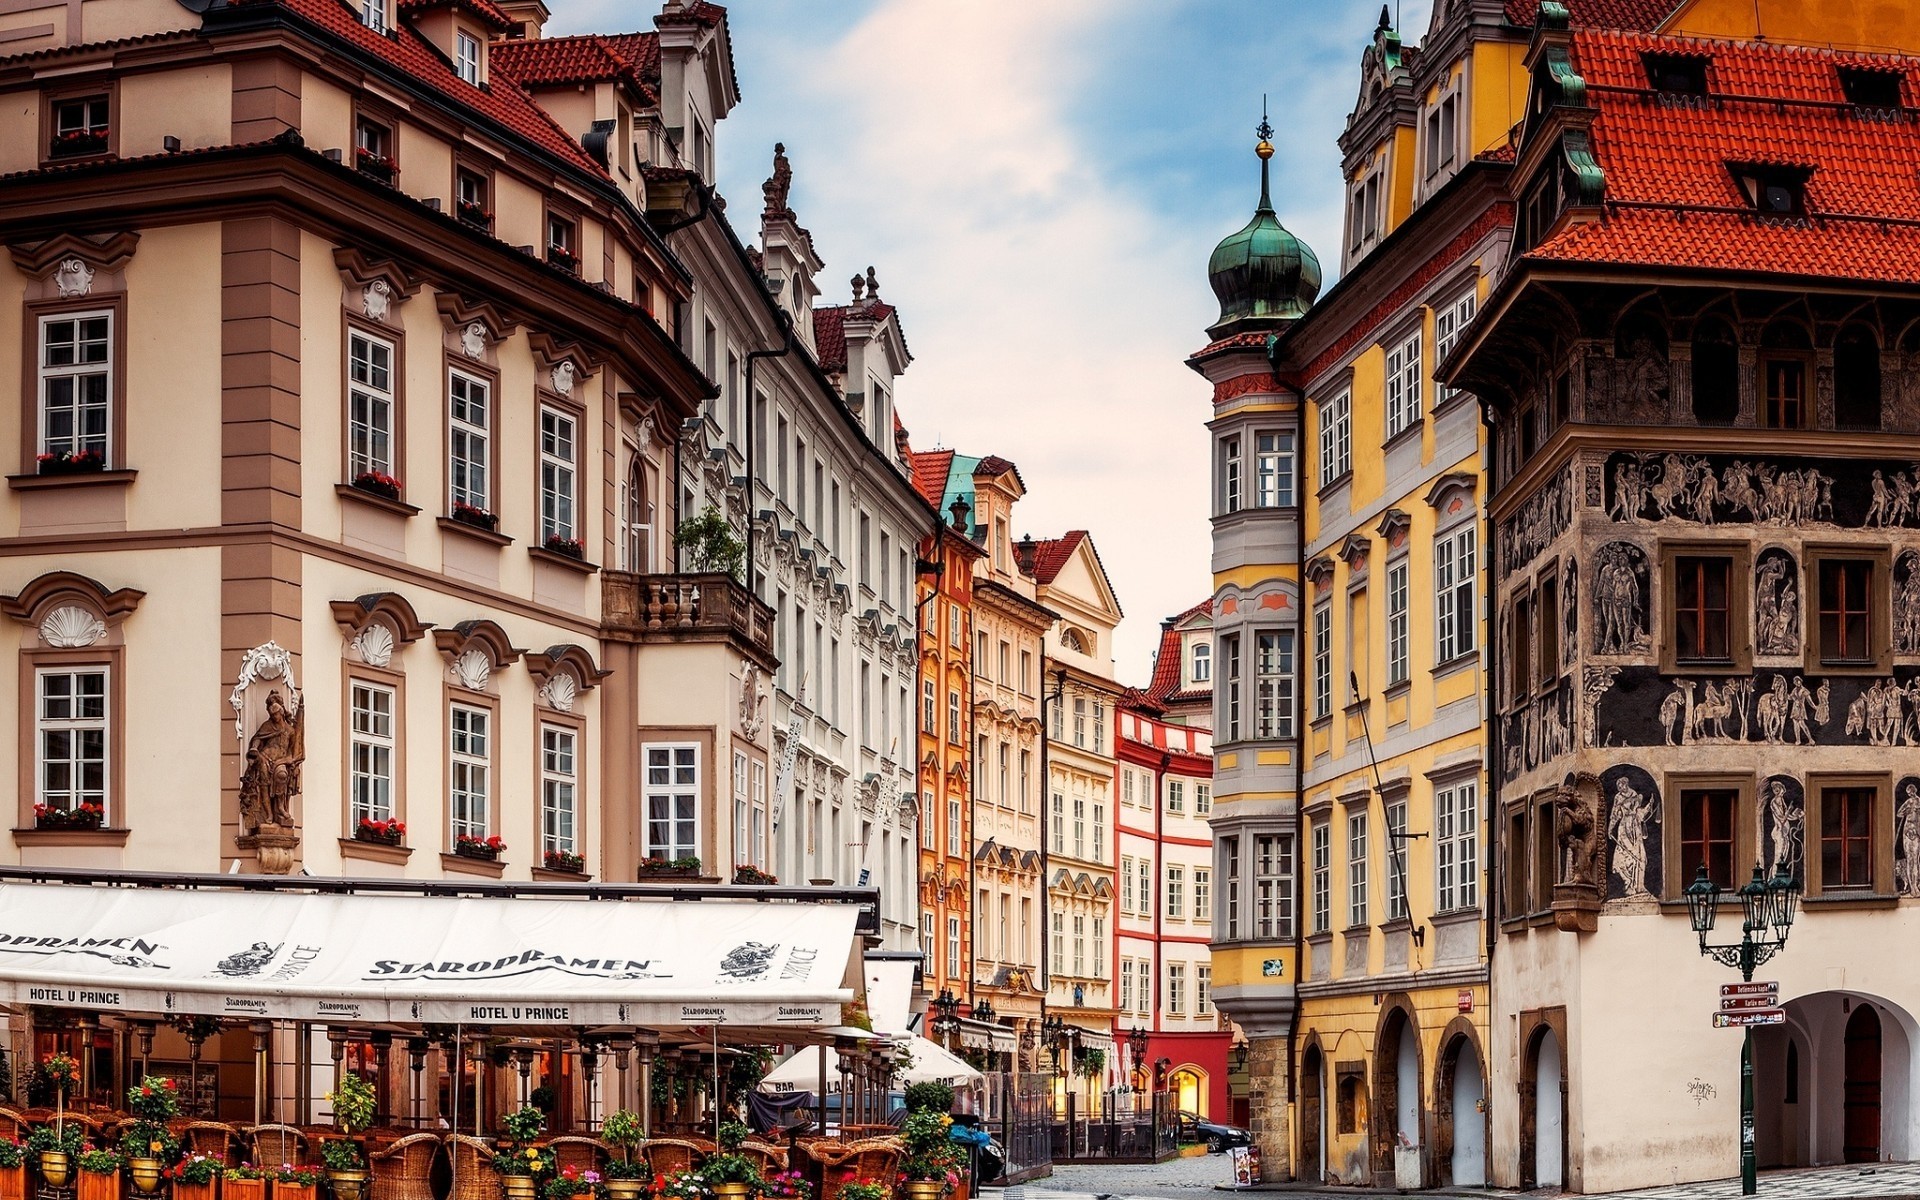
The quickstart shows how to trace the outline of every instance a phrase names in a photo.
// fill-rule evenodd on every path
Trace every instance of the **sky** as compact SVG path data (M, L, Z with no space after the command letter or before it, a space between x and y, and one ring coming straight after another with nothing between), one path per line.
M1207 383L1183 364L1219 313L1204 268L1213 245L1249 220L1259 192L1254 132L1266 94L1275 131L1273 198L1282 222L1320 255L1328 286L1336 273L1343 192L1336 141L1358 90L1358 61L1379 16L1378 0L760 0L735 0L728 13L742 101L715 133L719 186L750 241L775 141L784 142L794 170L792 205L828 265L818 278L825 302L846 303L852 275L874 266L883 298L897 307L913 360L896 394L914 446L1013 459L1029 490L1016 509L1017 537L1089 529L1125 615L1116 640L1116 670L1122 683L1145 684L1161 621L1209 595ZM658 1L552 0L552 34L649 28ZM1424 33L1431 0L1407 0L1398 19L1410 44Z

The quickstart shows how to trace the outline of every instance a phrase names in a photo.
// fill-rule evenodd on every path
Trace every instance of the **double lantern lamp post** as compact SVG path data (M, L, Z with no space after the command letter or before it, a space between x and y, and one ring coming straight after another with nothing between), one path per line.
M1751 982L1755 969L1783 950L1796 915L1800 889L1784 861L1777 864L1773 878L1764 878L1762 866L1755 864L1750 882L1735 891L1744 912L1739 943L1711 944L1707 938L1714 928L1723 892L1702 863L1693 882L1685 890L1691 926L1698 936L1700 953L1724 965L1740 969L1744 982ZM1740 1140L1742 1195L1755 1195L1757 1188L1752 1041L1752 1025L1743 1026Z

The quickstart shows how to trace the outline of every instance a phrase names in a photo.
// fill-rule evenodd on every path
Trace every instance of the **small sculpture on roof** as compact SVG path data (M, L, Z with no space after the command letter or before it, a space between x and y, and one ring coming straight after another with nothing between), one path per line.
M862 302L865 288L865 281L862 275L856 273L850 280L853 301L856 305Z
M792 180L792 171L784 150L784 143L775 144L772 176L763 183L763 195L765 199L765 214L769 216L782 216L790 214L789 199Z
M866 284L870 300L878 302L879 298L877 279L874 268L870 265L866 271Z

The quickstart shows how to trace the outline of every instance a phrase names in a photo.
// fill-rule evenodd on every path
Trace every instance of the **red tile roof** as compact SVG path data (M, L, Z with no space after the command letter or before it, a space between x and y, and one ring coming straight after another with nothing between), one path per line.
M467 108L490 118L579 169L604 177L606 173L584 150L578 141L554 122L518 85L508 78L494 78L485 90L460 81L447 59L404 21L390 37L368 28L343 0L233 0L233 7L252 7L276 4L308 20L339 39L438 90L456 107Z
M1072 556L1079 544L1089 536L1086 530L1071 530L1060 538L1039 540L1035 542L1033 566L1030 572L1038 583L1047 584L1055 580Z
M1018 479L1019 473L1017 465L1010 460L997 455L989 455L982 458L976 465L973 474L978 475L994 476L1012 472Z
M1590 141L1606 177L1603 219L1570 226L1526 255L1533 262L1570 261L1912 283L1920 281L1920 196L1912 165L1920 159L1920 125L1861 118L1846 101L1835 67L1863 65L1903 72L1909 101L1920 95L1920 60L1745 42L1722 42L1597 31L1574 34L1574 62L1597 108ZM1809 219L1759 219L1737 185L1728 163L1784 163L1813 169L1804 194ZM1646 92L1644 52L1711 53L1711 103L1697 106L1663 103Z
M506 74L524 87L533 88L605 81L624 82L651 101L657 97L658 43L652 35L626 35L615 38L591 34L563 37L502 40L492 44L490 59L494 72ZM651 42L652 80L643 73L640 65L649 59L635 43L643 38Z
M922 497L937 509L943 502L954 453L951 449L910 453L913 484Z
M1154 661L1153 675L1145 691L1146 695L1156 703L1163 703L1181 692L1183 658L1181 644L1180 626L1193 616L1212 613L1212 601L1210 597L1163 623L1159 646ZM1207 690L1194 690L1194 695L1207 695Z
M1576 28L1653 31L1681 5L1679 0L1561 0L1570 9L1571 25ZM1507 0L1505 11L1508 22L1530 29L1535 24L1540 0Z
M703 0L696 0L680 10L664 10L658 19L661 24L695 24L711 27L717 25L725 18L726 10L723 6Z
M516 23L491 0L400 0L398 10L403 18L419 13L442 7L449 7L461 9L485 22L497 30L509 30Z
M844 317L847 310L843 307L822 307L813 309L814 332L817 362L827 372L841 372L847 368L847 348L844 327Z

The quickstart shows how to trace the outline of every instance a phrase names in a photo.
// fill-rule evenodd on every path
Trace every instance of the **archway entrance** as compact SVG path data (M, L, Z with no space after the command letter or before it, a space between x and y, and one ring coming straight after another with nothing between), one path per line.
M1386 1011L1373 1057L1374 1122L1371 1127L1373 1182L1378 1185L1396 1180L1396 1148L1417 1148L1423 1144L1418 1035L1406 1009L1396 1006ZM1404 1185L1422 1186L1425 1180Z
M1486 1184L1486 1149L1485 1082L1478 1055L1470 1038L1456 1035L1443 1052L1441 1077L1435 1095L1441 1109L1436 1153L1450 1173L1444 1182L1457 1187L1478 1187Z
M1844 1085L1843 1113L1844 1161L1849 1162L1878 1162L1881 1157L1882 1024L1872 1005L1864 1004L1855 1007L1846 1025L1844 1040Z
M1172 1072L1168 1078L1168 1090L1174 1095L1176 1109L1196 1114L1200 1119L1211 1119L1208 1104L1209 1097L1204 1075L1193 1066L1184 1066Z
M1325 1143L1324 1065L1318 1046L1310 1045L1303 1056L1300 1081L1300 1130L1301 1144L1299 1177L1315 1183L1324 1181Z
M1536 1040L1533 1055L1533 1119L1532 1158L1533 1176L1529 1186L1539 1188L1564 1186L1563 1127L1564 1094L1561 1049L1552 1028L1543 1027Z

